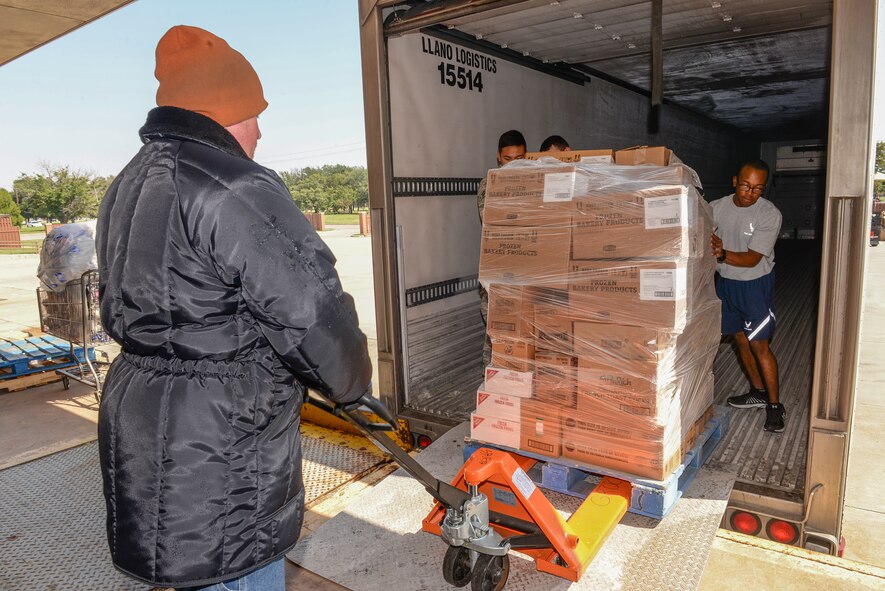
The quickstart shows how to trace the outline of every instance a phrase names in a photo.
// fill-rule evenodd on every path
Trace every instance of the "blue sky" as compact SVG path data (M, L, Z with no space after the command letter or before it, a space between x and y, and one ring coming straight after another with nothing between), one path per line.
M256 153L256 161L277 170L331 163L365 164L365 157L357 3L353 0L263 0L259 3L227 0L140 0L0 67L0 187L9 188L21 172L36 173L41 161L102 174L116 174L141 146L137 133L154 101L158 81L153 77L155 44L169 27L179 24L197 25L220 36L249 59L261 78L269 105L260 121L263 136Z

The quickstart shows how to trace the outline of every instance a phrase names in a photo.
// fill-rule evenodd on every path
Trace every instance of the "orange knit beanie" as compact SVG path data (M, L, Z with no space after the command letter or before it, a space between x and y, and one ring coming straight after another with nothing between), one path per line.
M156 63L155 76L160 83L156 96L157 106L172 106L200 113L227 127L258 115L266 109L268 104L264 98L261 83L251 64L238 52L230 47L226 41L205 30L195 27L180 25L171 28L160 40L156 49Z

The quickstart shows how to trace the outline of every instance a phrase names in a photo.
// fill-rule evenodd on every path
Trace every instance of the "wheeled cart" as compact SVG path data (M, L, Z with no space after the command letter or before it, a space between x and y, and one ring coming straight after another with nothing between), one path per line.
M62 376L65 389L69 388L71 378L92 387L97 401L100 399L102 384L102 372L107 363L96 358L96 347L110 341L109 337L101 325L99 307L99 278L97 270L86 271L78 280L69 281L62 292L56 292L41 288L37 289L41 328L43 332L68 341L71 349L71 359L77 362L72 366L55 371ZM74 355L77 348L82 348L82 354Z

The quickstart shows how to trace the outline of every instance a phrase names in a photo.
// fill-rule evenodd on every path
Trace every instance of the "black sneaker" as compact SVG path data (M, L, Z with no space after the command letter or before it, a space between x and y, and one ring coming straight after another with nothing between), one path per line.
M766 420L764 426L765 431L779 433L785 431L785 422L786 414L784 406L779 403L774 403L766 405Z
M751 388L746 394L737 396L729 397L726 402L732 407L744 409L749 408L765 408L768 403L768 395L766 391L762 391Z

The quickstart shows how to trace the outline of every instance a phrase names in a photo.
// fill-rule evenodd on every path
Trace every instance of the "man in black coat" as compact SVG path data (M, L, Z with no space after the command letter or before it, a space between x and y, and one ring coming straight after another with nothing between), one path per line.
M354 402L369 391L372 368L351 296L343 293L331 252L307 222L276 173L251 161L260 133L256 117L267 107L259 79L247 60L221 39L202 29L177 25L164 34L157 47L158 108L152 110L140 132L144 145L117 177L102 202L97 226L101 314L104 326L123 350L107 374L99 419L99 443L107 512L107 533L113 561L119 570L154 586L184 588L243 588L280 591L284 588L282 556L297 542L304 512L304 490L301 473L300 408L308 386L340 404Z

